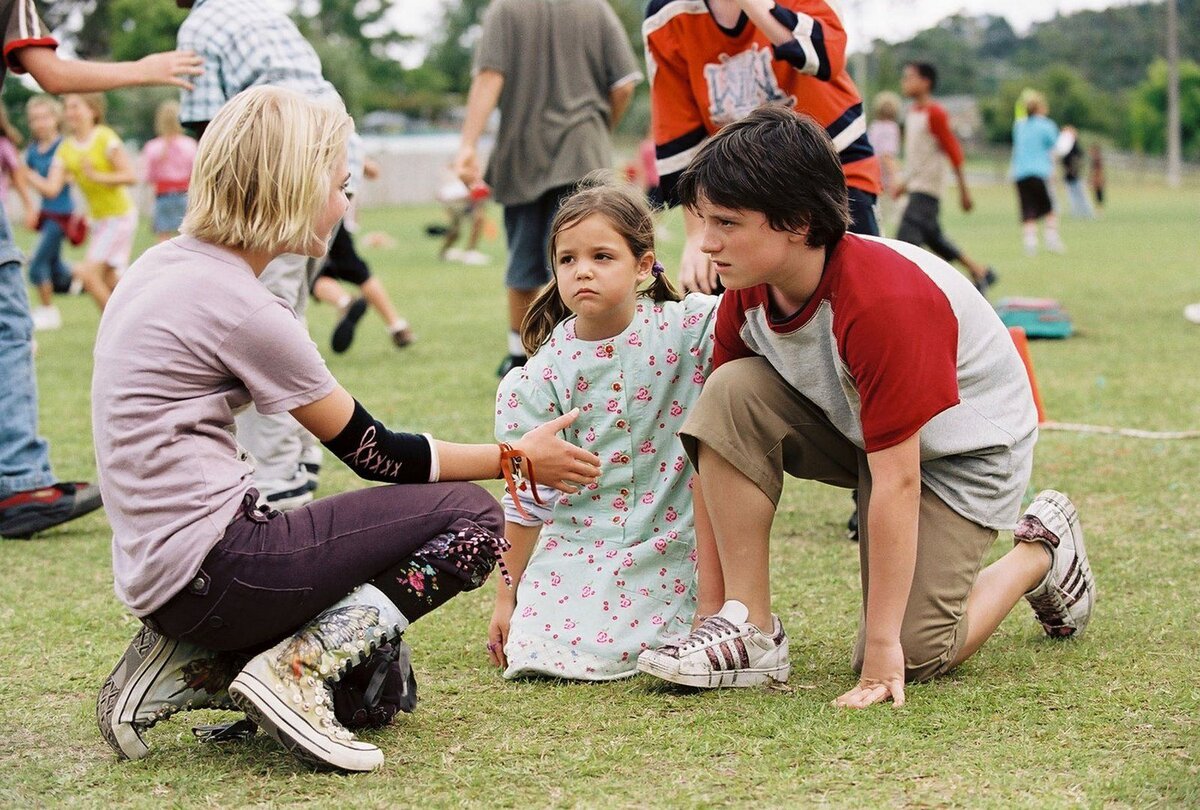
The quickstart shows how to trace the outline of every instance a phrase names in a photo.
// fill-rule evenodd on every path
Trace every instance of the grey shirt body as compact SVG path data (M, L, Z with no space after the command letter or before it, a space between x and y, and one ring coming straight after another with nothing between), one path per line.
M493 70L505 76L499 106L502 121L485 177L499 203L509 206L533 202L546 191L576 182L591 171L611 165L610 123L611 119L610 91L642 76L626 34L612 9L602 0L497 0L488 7L474 59L474 71Z

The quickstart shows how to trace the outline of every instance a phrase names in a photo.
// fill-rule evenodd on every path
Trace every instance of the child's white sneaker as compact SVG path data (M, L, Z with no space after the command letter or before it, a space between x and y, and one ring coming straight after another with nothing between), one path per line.
M471 266L484 266L490 263L491 259L485 254L477 250L465 250L458 260L462 263Z
M1037 495L1027 511L1018 522L1014 535L1016 542L1041 542L1049 549L1052 559L1051 566L1041 583L1024 595L1033 608L1047 635L1054 637L1078 636L1083 633L1092 613L1096 590L1094 577L1087 556L1077 510L1065 494L1052 490L1045 490Z
M745 687L765 684L771 681L786 682L790 673L788 640L778 616L773 615L772 635L768 635L752 624L747 623L748 609L740 602L730 599L716 615L709 617L678 644L641 652L638 661L638 670L674 683L698 688Z
M1185 319L1194 324L1200 324L1200 303L1195 303L1184 306L1183 313Z
M1056 254L1066 254L1066 248L1061 238L1057 232L1047 232L1044 236L1045 245L1047 250Z
M48 306L40 306L33 309L31 315L35 330L39 331L48 330L56 330L62 327L62 320L60 312L54 305Z

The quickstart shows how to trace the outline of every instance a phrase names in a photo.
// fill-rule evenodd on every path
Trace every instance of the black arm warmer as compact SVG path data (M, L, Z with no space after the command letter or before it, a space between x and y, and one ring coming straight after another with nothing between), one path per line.
M344 462L359 476L367 480L390 483L428 483L430 476L432 461L432 449L428 438L419 434L393 432L373 418L356 399L355 410L345 428L335 437L323 443L332 453Z

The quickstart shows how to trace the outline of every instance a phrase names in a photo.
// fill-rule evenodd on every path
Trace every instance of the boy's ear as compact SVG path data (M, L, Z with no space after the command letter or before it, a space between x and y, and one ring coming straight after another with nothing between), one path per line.
M804 245L808 244L809 225L801 225L795 229L787 231L788 237L788 241L793 244Z

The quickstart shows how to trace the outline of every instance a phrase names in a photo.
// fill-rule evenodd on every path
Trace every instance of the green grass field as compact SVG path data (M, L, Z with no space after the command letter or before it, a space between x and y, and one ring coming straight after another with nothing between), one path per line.
M265 736L223 747L195 743L189 727L220 715L177 716L147 733L152 755L136 763L117 762L94 728L96 689L138 626L112 595L108 526L100 512L28 542L0 542L0 806L234 806L303 803L318 806L810 806L1197 806L1200 802L1200 634L1195 613L1200 601L1200 441L1151 441L1045 432L1039 444L1032 490L1052 486L1068 492L1079 506L1099 587L1098 607L1086 637L1064 643L1048 641L1022 604L979 655L946 680L910 688L907 706L852 713L829 705L853 680L848 663L859 603L857 550L842 538L850 498L820 485L790 482L773 535L775 604L791 636L793 675L786 689L701 693L674 692L646 678L598 685L503 681L487 665L484 644L492 585L454 601L410 631L422 698L417 712L366 738L384 748L388 763L377 773L353 777L312 773ZM1181 306L1200 297L1200 191L1117 186L1103 221L1063 223L1068 255L1024 257L1009 187L978 188L975 214L947 213L947 231L970 253L995 265L1003 278L992 295L1054 295L1074 314L1080 334L1064 342L1034 344L1033 355L1050 419L1162 430L1200 427L1199 328L1182 320ZM489 442L495 367L503 347L502 239L484 246L497 260L489 269L440 264L422 227L441 215L432 207L366 211L362 229L388 231L398 247L363 251L419 334L419 342L401 353L392 347L378 319L369 314L350 353L328 359L341 382L392 427L421 428L448 440ZM94 478L88 403L91 347L98 316L89 299L60 299L67 327L38 336L42 423L59 476ZM334 319L329 307L313 306L312 333L324 348ZM360 486L346 470L329 467L322 494ZM678 254L681 227L675 211L662 252L669 268Z

